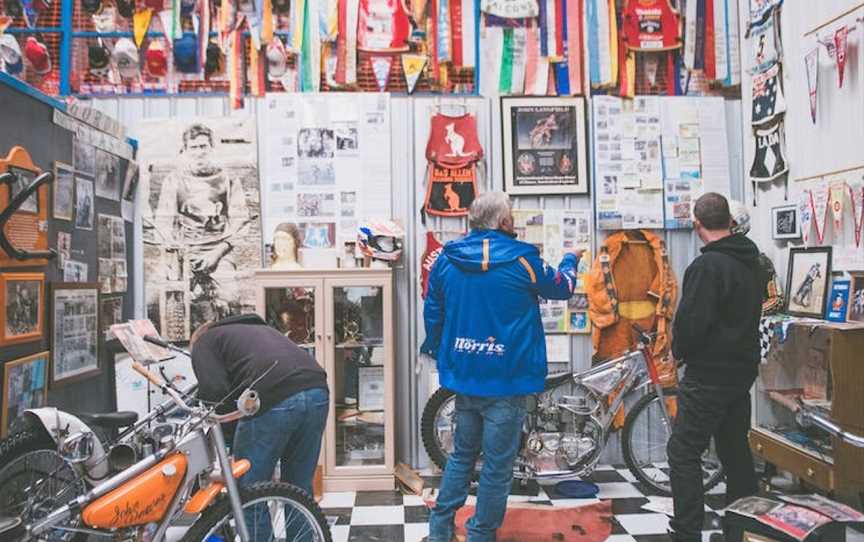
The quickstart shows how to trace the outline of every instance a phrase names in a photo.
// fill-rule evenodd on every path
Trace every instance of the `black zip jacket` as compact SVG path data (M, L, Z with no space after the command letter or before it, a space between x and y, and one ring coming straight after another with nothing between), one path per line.
M260 396L262 404L259 415L285 399L301 391L317 388L327 389L326 373L311 356L255 314L247 314L226 318L216 323L199 338L192 350L192 365L199 384L198 398L213 402L220 401L239 387L218 411L229 412L236 408L236 400L244 389L277 362L276 366L254 387Z
M736 384L749 385L757 374L760 357L759 324L766 277L759 263L759 251L756 245L742 234L735 234L710 243L702 248L702 254L694 260L685 272L681 300L674 321L672 350L675 358L686 363L688 375L711 384Z

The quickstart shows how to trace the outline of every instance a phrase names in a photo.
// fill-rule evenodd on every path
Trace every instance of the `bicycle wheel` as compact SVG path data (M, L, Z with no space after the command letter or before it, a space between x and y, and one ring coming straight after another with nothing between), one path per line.
M628 414L624 425L622 437L622 451L626 465L636 478L657 493L668 496L672 495L669 474L669 468L666 447L671 431L663 418L659 399L654 392L642 396ZM706 492L716 486L723 478L722 468L713 449L713 442L702 456L703 474L703 487ZM677 397L677 389L664 390L666 397Z
M23 539L24 527L44 518L53 510L62 506L86 491L85 483L78 471L58 454L55 443L43 429L28 429L14 434L0 442L0 515L7 525L17 525L17 527L0 534L0 539L11 542ZM53 542L79 542L87 539L85 534L63 530L63 527L74 528L81 523L77 518L64 524L39 539Z
M319 507L309 495L300 489L289 484L277 482L263 482L240 488L241 498L245 518L251 540L255 542L283 541L288 542L331 542L331 534L325 518ZM223 495L217 502L210 506L185 535L181 542L232 541L239 540L229 499Z
M449 454L453 451L455 431L455 394L451 391L440 387L428 400L424 408L421 421L421 436L426 451L431 461L440 469L444 470Z

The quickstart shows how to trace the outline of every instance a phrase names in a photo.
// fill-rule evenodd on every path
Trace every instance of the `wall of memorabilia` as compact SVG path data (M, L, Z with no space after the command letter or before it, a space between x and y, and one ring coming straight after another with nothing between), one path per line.
M97 123L104 129L117 128L111 121L99 123L94 115L86 122L63 112L61 104L36 97L3 81L0 85L0 101L3 105L5 127L0 137L0 168L16 174L13 184L0 188L0 201L5 209L10 195L18 193L42 172L52 172L55 179L35 196L25 199L4 230L14 247L24 250L52 249L56 254L49 258L23 261L4 253L0 260L0 360L3 364L2 432L22 409L50 404L80 412L100 412L114 409L113 378L113 353L117 341L109 341L105 332L110 324L132 316L134 308L132 201L136 179L134 164L114 153L119 151L128 157L132 150L126 140L93 127ZM30 163L21 162L26 154ZM33 240L32 231L40 232Z

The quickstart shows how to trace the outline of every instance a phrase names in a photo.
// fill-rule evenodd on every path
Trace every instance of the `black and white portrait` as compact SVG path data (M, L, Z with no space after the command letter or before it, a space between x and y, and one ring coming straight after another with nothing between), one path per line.
M823 318L826 310L826 300L831 272L831 263L832 247L816 247L812 248L792 248L790 252L786 285L787 289L786 296L788 303L787 312L792 315L806 317Z
M335 175L334 158L336 143L333 129L326 128L304 128L298 131L297 144L298 168L298 184L306 186L333 185L336 180Z
M78 177L75 183L76 194L75 203L75 224L76 228L86 230L92 230L94 221L94 190L93 181L88 180Z
M187 341L190 332L205 322L255 309L255 293L243 284L261 264L258 173L254 117L241 118L221 118L168 122L161 120L139 140L142 151L140 158L143 205L145 294L149 319L161 326L160 332L171 341Z
M797 205L787 205L773 208L772 207L773 239L777 240L790 239L796 239L801 237L801 230L800 221L798 215L799 210Z
M337 213L336 193L297 193L297 204L296 208L297 216L306 218L335 217Z
M358 129L356 123L346 123L334 124L334 129L336 140L336 150L339 155L349 156L358 154L359 146Z
M6 318L4 334L7 339L19 336L25 336L40 333L40 320L42 283L37 280L6 280L5 303Z
M100 321L100 329L103 335L105 342L116 338L110 330L111 326L123 322L123 296L112 296L103 298L100 301L99 315Z
M90 176L94 176L96 172L96 159L95 157L96 149L91 145L82 141L76 137L73 146L73 166L76 172L82 174Z
M71 221L73 217L75 200L74 171L72 167L58 162L55 165L55 178L53 184L53 215L54 219Z
M95 186L96 196L103 198L119 201L121 185L120 174L121 158L97 148L96 153L96 182Z
M55 285L52 296L53 300L53 357L52 382L57 382L86 375L98 371L98 291L93 285L81 284L61 284Z
M851 278L850 299L848 313L848 320L858 322L864 321L864 274L860 273L854 273Z
M27 188L37 176L36 172L21 168L10 166L7 171L14 175L14 178L9 186L9 200ZM27 197L18 209L20 211L36 213L39 211L38 202L38 193L36 192Z

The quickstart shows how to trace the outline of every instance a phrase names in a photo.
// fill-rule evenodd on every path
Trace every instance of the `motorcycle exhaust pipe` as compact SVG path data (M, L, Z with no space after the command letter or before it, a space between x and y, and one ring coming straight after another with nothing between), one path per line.
M108 460L110 468L114 472L118 472L126 469L138 462L136 450L131 446L127 444L117 444L111 448L108 454Z

